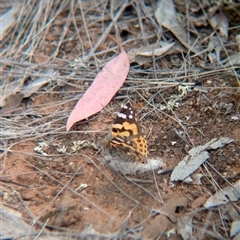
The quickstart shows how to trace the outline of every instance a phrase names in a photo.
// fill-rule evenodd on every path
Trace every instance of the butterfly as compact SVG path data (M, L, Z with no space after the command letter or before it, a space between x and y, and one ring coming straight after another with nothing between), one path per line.
M142 163L146 163L147 149L147 141L145 137L142 133L136 120L135 115L135 109L129 101L121 110L117 115L114 121L110 134L109 141L109 145L110 153L114 156L122 157L124 159L132 161L136 160Z

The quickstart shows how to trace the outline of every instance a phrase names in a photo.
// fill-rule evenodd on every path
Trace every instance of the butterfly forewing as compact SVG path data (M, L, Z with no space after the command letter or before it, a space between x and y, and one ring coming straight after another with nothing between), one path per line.
M111 132L110 147L117 148L118 148L123 151L127 152L127 154L134 155L142 162L144 162L144 160L142 160L146 157L147 151L147 143L145 138L142 134L138 125L135 118L135 110L132 106L130 102L128 102L121 110L118 114L113 124L112 130Z

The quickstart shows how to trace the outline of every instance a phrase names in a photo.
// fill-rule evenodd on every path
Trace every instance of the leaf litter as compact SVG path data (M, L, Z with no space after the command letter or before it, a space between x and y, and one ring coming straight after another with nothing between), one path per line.
M171 175L170 180L173 181L183 181L199 168L209 157L209 153L208 151L213 149L215 150L222 147L226 144L228 144L234 141L233 139L226 137L222 137L219 139L215 138L210 141L206 144L195 147L188 151L189 155L185 156L183 160L179 162L177 166L174 169ZM187 179L187 182L189 182L189 179Z
M177 19L176 15L177 16L175 8L172 0L163 0L157 2L156 10L154 14L156 19L160 26L162 26L166 28L171 31L184 46L191 51L195 53L199 53L201 49L198 45L196 39L193 39L189 37L189 36L183 27L182 28Z
M234 186L239 178L239 89L239 82L237 78L238 51L237 18L233 11L237 9L235 1L216 4L208 1L190 1L188 6L178 1L174 1L175 23L171 25L165 21L165 26L154 19L154 7L147 1L143 2L129 1L98 3L97 8L93 9L89 1L81 1L76 4L71 1L55 1L42 1L37 6L35 2L22 3L21 12L16 19L11 19L10 31L5 31L3 42L3 78L5 85L19 79L17 90L13 87L8 96L19 94L26 83L39 77L45 77L44 69L55 69L47 83L30 96L28 105L20 103L21 99L15 101L15 109L1 117L1 178L8 179L30 186L26 188L1 182L2 196L9 195L8 199L3 199L2 204L17 210L29 224L23 231L18 231L24 240L32 232L35 239L49 239L49 235L58 239L87 238L118 239L161 239L170 236L188 238L191 232L196 239L227 239L231 236L237 238L239 222L237 212L239 201L230 201L206 209L203 205L209 197L227 186ZM152 159L162 159L161 169L175 167L192 145L199 146L206 139L223 136L229 136L236 141L215 150L205 150L210 156L200 175L198 170L189 175L197 186L170 181L170 174L159 176L149 169L139 176L137 171L134 179L108 168L94 157L99 153L92 147L91 142L98 143L110 127L115 110L126 100L141 101L143 107L139 110L140 122L147 134ZM85 93L85 86L94 79L99 65L111 59L117 48L105 40L110 33L120 39L126 52L144 47L143 53L151 56L137 56L132 64L127 78L107 108L99 113L97 117L75 126L74 130L66 134L65 125L70 106L76 95ZM229 26L227 41L221 39L222 29L209 26L210 19L219 13L220 9L227 18ZM167 104L172 98L176 99L178 86L192 86L192 91L187 91L184 97L177 98L177 104ZM50 144L43 150L48 156L33 152L37 142L45 142ZM72 68L69 63L76 58L81 59L86 67ZM187 143L174 132L177 124L185 134ZM165 52L156 43L163 42L170 44L175 42L173 46ZM77 148L75 153L69 151L75 141L87 147ZM209 49L210 36L216 37L222 41L211 42L213 47ZM76 191L80 183L87 184L87 188ZM153 55L151 45L157 46L157 55ZM12 215L8 221L9 227L16 217ZM9 1L2 12L12 7ZM175 31L171 31L171 26L180 27ZM43 60L37 60L37 56L44 56ZM191 41L185 39L186 34L190 37ZM192 51L192 47L196 47L196 54ZM204 51L198 52L199 45ZM184 196L184 204L180 203ZM186 32L181 35L181 29Z
M0 114L8 114L17 109L18 107L21 103L23 99L24 98L28 98L34 94L46 84L51 82L52 79L54 79L54 74L55 74L53 69L48 68L41 72L42 76L34 78L34 79L27 80L29 74L25 73L23 78L17 78L9 82L7 81L3 83L0 87L0 102L2 109L0 112ZM15 75L13 71L13 76L19 74L18 70L16 69Z
M232 185L225 188L221 189L218 191L207 200L204 205L205 208L209 208L214 207L228 203L230 201L236 201L240 200L240 179L239 181Z
M170 43L161 41L159 45L161 45L161 48L160 46L156 46L156 44L151 44L147 46L139 47L141 48L131 49L131 50L127 52L128 58L129 56L130 63L136 62L141 65L145 62L149 61L149 58L153 56L157 56L158 57L165 54L166 53L174 46L174 43Z

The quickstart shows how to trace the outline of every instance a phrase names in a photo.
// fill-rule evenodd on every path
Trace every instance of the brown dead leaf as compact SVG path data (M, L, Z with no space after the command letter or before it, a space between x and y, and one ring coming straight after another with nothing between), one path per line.
M21 93L17 93L9 96L8 97L5 102L5 106L1 108L3 109L1 111L0 109L0 114L3 114L10 113L18 108L18 107L21 103L23 98L23 94Z
M6 105L7 100L11 95L15 95L18 91L19 93L21 89L25 80L25 78L18 78L13 80L9 82L5 81L0 87L0 106L3 107ZM8 101L11 102L11 100Z
M46 63L50 60L50 57L46 55L43 53L36 53L35 52L34 57L35 62L39 64Z
M154 14L156 19L159 24L160 25L166 28L173 33L182 44L191 51L195 53L199 53L200 49L201 49L200 46L197 46L196 39L190 38L189 39L189 35L182 26L181 28L181 26L177 20L177 16L174 5L172 0L162 0L157 2L156 10Z
M169 49L173 47L174 43L167 43L162 41L160 44L153 44L146 46L138 48L132 49L127 53L128 57L129 57L130 63L135 62L137 62L137 59L135 59L139 56L147 57L148 61L152 56L160 56L167 52ZM161 44L161 48L160 46Z
M214 15L210 20L210 22L214 30L219 30L220 35L222 38L223 42L225 42L227 40L228 36L228 27L229 25L228 20L222 11L220 10L218 14Z

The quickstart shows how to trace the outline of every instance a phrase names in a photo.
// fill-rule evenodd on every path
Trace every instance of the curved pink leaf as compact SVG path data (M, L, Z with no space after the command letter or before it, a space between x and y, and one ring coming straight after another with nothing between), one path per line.
M129 71L130 65L128 57L125 51L121 47L121 54L109 61L102 70L96 77L94 81L84 94L79 100L75 107L71 113L67 121L67 131L78 121L82 120L102 110L110 101L123 84L126 78Z

